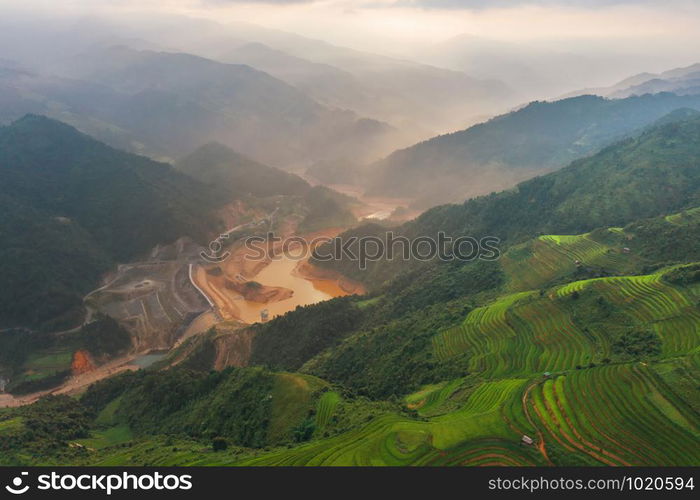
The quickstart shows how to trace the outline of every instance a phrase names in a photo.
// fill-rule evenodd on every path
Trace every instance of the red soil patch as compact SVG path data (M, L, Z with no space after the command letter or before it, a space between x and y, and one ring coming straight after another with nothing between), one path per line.
M83 350L79 350L74 353L71 368L73 375L79 375L87 373L94 371L96 367L90 355L87 351Z

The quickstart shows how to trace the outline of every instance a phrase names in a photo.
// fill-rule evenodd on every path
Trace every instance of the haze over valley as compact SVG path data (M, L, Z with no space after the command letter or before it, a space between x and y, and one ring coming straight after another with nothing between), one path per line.
M0 466L66 465L623 466L700 466L700 38L697 2L673 0L663 5L642 0L417 1L134 1L0 2Z

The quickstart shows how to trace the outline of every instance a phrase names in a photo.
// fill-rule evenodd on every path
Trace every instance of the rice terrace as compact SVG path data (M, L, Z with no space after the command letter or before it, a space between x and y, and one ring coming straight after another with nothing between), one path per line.
M0 492L22 495L209 497L280 488L297 495L329 494L325 482L349 496L366 496L377 481L397 496L459 495L489 498L586 493L587 497L693 495L700 466L700 50L700 2L689 0L515 0L511 1L433 0L74 0L62 2L0 0Z

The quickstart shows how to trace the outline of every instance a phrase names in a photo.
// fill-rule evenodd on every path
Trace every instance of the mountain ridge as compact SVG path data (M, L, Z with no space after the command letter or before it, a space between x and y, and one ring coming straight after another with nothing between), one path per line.
M590 95L576 97L553 102L534 102L520 109L462 131L437 137L396 152L370 165L365 171L374 175L369 182L369 193L376 195L412 197L416 205L426 207L444 202L453 202L514 186L518 182L562 167L569 162L593 153L610 143L638 132L673 110L680 108L700 109L700 96L681 96L666 93L615 100Z
M100 275L117 262L129 260L148 251L157 244L173 241L187 234L203 243L218 230L218 221L212 213L227 200L210 196L204 186L177 172L169 165L111 148L65 124L42 116L28 115L9 126L0 128L0 199L4 212L0 225L3 236L0 246L2 272L7 286L2 289L0 317L3 325L39 326L50 323L60 311L69 316L65 320L74 325L76 311L82 307L82 296L95 286Z

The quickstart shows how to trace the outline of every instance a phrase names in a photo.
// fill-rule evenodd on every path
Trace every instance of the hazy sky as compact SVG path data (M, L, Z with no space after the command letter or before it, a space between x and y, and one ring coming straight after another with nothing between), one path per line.
M419 43L436 43L461 33L506 40L518 40L546 37L565 38L616 37L620 38L665 37L681 41L699 39L700 1L696 0L248 0L60 0L0 0L0 5L42 6L46 9L85 13L97 11L122 12L156 11L187 14L219 20L246 21L357 47L400 51L403 46Z
M182 14L221 22L246 22L284 30L354 48L396 56L420 59L421 50L461 34L519 45L521 49L538 44L564 52L599 59L604 56L611 60L609 74L597 68L601 83L639 71L659 71L700 61L700 0L75 0L0 0L0 18L3 6L71 15L107 14L113 16L156 13ZM625 62L616 71L616 59ZM422 59L433 64L433 59Z

